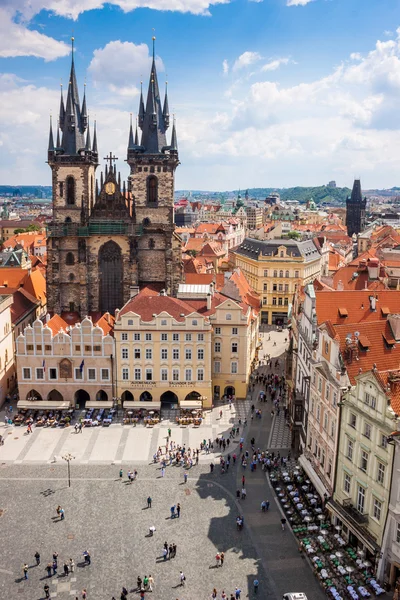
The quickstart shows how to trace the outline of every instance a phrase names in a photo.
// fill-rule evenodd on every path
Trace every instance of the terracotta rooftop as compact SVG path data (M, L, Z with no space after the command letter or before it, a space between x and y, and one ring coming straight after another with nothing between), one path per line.
M139 315L143 321L148 322L153 321L153 314L159 315L162 311L167 313L177 321L183 322L186 315L191 314L193 310L192 306L186 301L168 296L154 295L150 295L142 291L137 295L126 303L119 313L118 318L126 313L131 312Z
M387 307L392 314L399 312L400 300L400 291L394 290L385 290L373 293L369 290L356 291L352 290L338 291L321 290L316 292L316 309L318 324L322 323L329 320L335 325L369 322L380 320L386 320L386 316L382 315L381 307ZM376 297L376 311L370 310L370 301L369 296ZM338 308L347 310L347 316L340 316Z

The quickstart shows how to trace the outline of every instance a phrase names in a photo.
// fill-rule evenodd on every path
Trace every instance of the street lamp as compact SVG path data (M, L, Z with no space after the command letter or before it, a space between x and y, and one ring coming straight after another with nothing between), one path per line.
M70 462L76 458L69 453L68 453L62 457L65 461L66 460L68 468L68 487L71 487L70 468Z

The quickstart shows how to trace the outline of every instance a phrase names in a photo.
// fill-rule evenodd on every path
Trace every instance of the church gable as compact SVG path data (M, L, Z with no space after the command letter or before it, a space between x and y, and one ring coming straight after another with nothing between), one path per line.
M109 159L110 167L106 167L104 181L103 183L103 175L101 175L101 190L96 189L96 196L95 203L91 211L89 221L107 220L127 220L131 221L130 209L128 196L126 190L125 181L121 189L121 178L119 172L117 177L116 167L111 165L113 159L111 152Z

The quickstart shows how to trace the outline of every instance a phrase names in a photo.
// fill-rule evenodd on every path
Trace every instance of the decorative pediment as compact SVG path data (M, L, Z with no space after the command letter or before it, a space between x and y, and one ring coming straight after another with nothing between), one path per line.
M91 210L89 221L110 220L131 220L130 200L130 196L126 189L125 182L121 188L120 172L117 176L116 166L111 164L116 158L111 155L106 160L110 161L110 166L106 166L103 182L103 174L101 174L100 185L100 192L96 183L96 192L95 203Z

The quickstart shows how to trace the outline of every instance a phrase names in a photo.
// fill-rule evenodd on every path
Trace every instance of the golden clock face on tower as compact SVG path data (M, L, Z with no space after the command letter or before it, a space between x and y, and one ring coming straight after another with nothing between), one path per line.
M113 194L115 191L115 184L112 182L108 182L107 184L106 182L105 189L106 193L109 195Z

